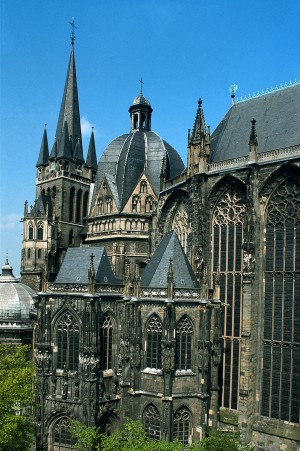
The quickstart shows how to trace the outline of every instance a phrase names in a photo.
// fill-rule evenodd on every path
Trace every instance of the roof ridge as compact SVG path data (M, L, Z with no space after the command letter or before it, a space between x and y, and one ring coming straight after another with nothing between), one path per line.
M277 84L275 87L271 86L272 87L265 90L258 91L257 93L253 92L252 94L245 95L244 97L236 98L235 103L239 103L243 102L272 93L286 89L296 85L300 84L300 80L295 79L293 82L291 80L289 83L285 82L284 86L282 83L278 86Z

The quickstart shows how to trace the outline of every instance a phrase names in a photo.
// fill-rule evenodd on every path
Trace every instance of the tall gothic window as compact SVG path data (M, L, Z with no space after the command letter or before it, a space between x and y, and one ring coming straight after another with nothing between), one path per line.
M147 182L144 180L142 180L140 184L140 192L143 193L147 193Z
M76 203L76 222L78 223L82 222L82 190L78 190L77 194Z
M158 410L152 403L145 408L143 416L144 427L146 434L147 438L151 439L152 440L160 440L160 416Z
M161 364L161 351L162 329L162 323L157 315L153 315L147 324L147 343L146 364L147 368L153 368L160 369L162 365Z
M172 230L174 230L175 231L184 251L187 252L187 247L188 215L183 204L181 204L178 208L174 216L172 224Z
M242 293L242 254L243 232L243 223L246 209L244 196L232 187L222 195L217 204L213 215L212 240L212 264L215 275L219 270L220 276L221 299L230 306L225 309L223 335L224 343L224 355L222 369L222 378L223 382L221 406L236 410L238 406L240 355L241 325Z
M28 239L31 240L33 239L33 225L30 221L28 231Z
M173 439L177 439L184 445L188 445L190 441L191 429L191 415L189 411L186 407L183 406L177 410L174 416L173 423Z
M73 186L70 191L69 204L69 221L72 222L74 221L74 207L75 193L75 189Z
M43 240L43 225L41 222L38 224L37 235L37 239L39 240Z
M106 315L102 321L101 326L101 331L100 340L101 338L102 361L103 369L108 369L112 368L112 356L113 334L113 322L112 318L108 315Z
M63 417L55 423L52 429L52 444L51 442L52 447L49 449L56 451L75 450L76 448L74 447L75 441L72 437L70 430L70 421L67 417Z
M262 398L261 414L266 416L292 422L299 423L300 377L300 242L300 185L291 179L287 179L273 194L268 205L266 215L266 228L265 251L266 256L265 269L264 339Z
M59 320L57 328L57 368L63 369L65 364L68 370L74 371L78 371L79 351L79 326L73 315L70 311L66 311Z
M176 369L181 370L186 370L191 369L192 363L192 345L193 327L190 320L186 315L178 323L176 329Z

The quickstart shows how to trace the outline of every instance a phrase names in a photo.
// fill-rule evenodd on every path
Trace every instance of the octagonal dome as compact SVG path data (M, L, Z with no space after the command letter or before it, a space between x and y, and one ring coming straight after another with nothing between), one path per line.
M13 275L12 269L7 260L5 264L2 268L2 274L0 277L0 322L22 322L26 323L31 321L31 317L30 313L34 306L33 297L37 293L28 286L22 283Z
M126 203L142 174L145 173L157 196L160 190L160 177L163 159L165 158L166 164L166 173L167 179L172 178L180 174L184 169L184 165L177 151L156 133L150 130L142 130L136 129L130 133L119 136L108 145L99 162L97 171L95 187L96 194L104 175L108 175L113 179L117 189L119 208L121 209Z

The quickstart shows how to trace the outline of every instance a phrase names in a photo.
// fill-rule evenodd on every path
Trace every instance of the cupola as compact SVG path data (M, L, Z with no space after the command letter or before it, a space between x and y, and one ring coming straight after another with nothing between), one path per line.
M131 132L138 130L151 131L151 115L153 111L149 101L143 96L142 89L139 94L133 101L129 109L130 117L131 128Z

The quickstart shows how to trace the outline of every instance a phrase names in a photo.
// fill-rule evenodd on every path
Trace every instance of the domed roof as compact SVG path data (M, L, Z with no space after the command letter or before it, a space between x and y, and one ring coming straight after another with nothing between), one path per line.
M146 99L142 93L141 91L138 96L134 98L133 103L132 101L132 105L147 105L151 106L149 101Z
M5 264L2 268L2 275L0 275L0 322L6 321L29 322L30 320L30 313L33 308L33 296L37 293L28 286L21 283L13 274L12 269L7 260Z
M99 162L97 171L94 194L97 194L100 185L105 174L114 180L117 189L118 199L118 208L122 208L126 203L142 174L145 173L155 192L158 196L160 189L160 176L163 158L165 158L166 162L167 178L172 178L180 174L184 169L184 165L181 158L175 149L166 142L155 132L148 130L145 131L136 129L130 133L119 136L108 145Z

